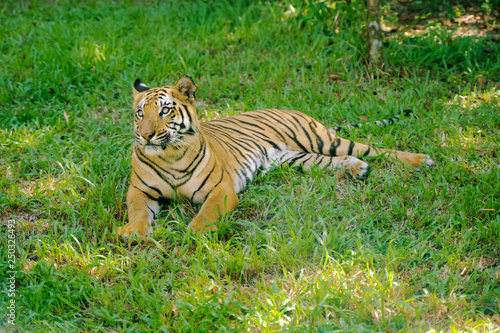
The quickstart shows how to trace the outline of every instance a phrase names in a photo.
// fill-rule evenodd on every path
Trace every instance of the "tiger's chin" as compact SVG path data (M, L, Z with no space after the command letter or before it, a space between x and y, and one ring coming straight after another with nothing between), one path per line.
M157 156L158 155L163 154L165 148L161 145L151 144L145 144L147 145L143 146L144 152L145 154L153 156Z

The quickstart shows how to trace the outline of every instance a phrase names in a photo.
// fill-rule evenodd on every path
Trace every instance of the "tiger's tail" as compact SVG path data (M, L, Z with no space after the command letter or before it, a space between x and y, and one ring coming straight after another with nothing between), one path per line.
M413 111L409 109L406 109L401 111L393 117L391 118L374 121L375 125L382 127L384 126L393 124L395 122L400 120L401 113L402 114L406 115L404 116L409 116ZM350 124L343 125L328 129L332 134L336 135L343 130L347 129L360 128L363 126L370 126L373 124L369 122L364 123Z

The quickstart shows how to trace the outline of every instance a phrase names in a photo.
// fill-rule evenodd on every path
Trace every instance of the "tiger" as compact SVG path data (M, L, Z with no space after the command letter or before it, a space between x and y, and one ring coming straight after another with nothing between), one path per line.
M322 169L333 170L347 169L352 178L363 180L369 175L370 166L359 158L386 154L391 159L405 162L416 168L434 166L435 162L427 155L378 148L338 137L335 129L329 129L310 116L296 110L269 109L250 111L224 118L201 122L194 105L197 87L191 77L185 75L174 84L151 89L138 78L133 85L134 133L130 182L126 198L129 223L117 229L116 234L126 238L137 234L141 239L153 233L152 223L160 212L160 200L180 198L202 206L187 228L197 233L217 230L217 223L221 215L234 211L240 203L237 194L245 190L258 174L264 174L277 165L297 166L306 171L316 166Z

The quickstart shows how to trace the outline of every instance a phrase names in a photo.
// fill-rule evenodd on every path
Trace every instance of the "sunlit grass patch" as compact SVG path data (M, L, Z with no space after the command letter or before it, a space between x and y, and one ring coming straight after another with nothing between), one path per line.
M65 241L62 243L51 242L46 238L42 238L33 244L35 256L30 255L38 260L29 259L26 265L22 266L24 271L31 271L33 267L37 265L40 260L45 262L53 267L56 271L63 270L67 270L85 273L100 281L112 281L116 276L124 273L131 265L131 259L127 256L123 256L112 254L109 249L103 248L95 249L91 249L87 245L85 249L74 237L73 242L69 241Z

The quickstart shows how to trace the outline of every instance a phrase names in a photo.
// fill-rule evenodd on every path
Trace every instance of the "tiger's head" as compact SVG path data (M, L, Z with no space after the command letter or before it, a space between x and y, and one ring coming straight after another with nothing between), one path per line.
M179 80L175 86L166 86L155 88L150 88L139 79L135 81L133 89L134 95L133 106L135 111L134 120L134 124L135 136L134 145L144 149L145 153L151 155L157 155L165 153L169 150L177 150L182 147L188 145L191 140L197 135L199 126L199 120L193 105L195 97L196 86L190 77L184 76Z

